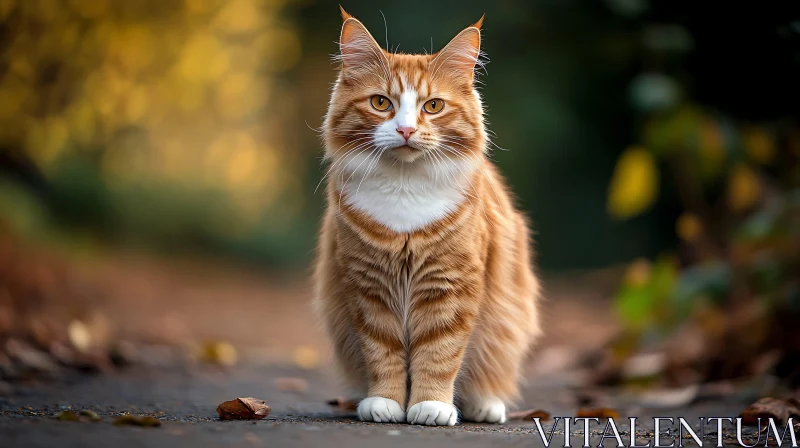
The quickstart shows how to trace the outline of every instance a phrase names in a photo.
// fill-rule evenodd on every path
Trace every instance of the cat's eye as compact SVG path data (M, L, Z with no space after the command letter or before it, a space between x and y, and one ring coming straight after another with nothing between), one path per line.
M379 111L387 111L392 108L392 104L390 100L384 96L380 95L376 95L371 97L370 102L373 108Z
M426 112L430 114L437 114L444 109L444 101L437 98L425 103L422 108Z

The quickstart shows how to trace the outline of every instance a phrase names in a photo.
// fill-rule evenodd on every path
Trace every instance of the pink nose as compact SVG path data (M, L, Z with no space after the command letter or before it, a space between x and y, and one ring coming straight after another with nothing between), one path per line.
M398 133L402 134L405 140L408 141L412 133L413 134L416 130L416 128L408 126L400 126L396 129Z

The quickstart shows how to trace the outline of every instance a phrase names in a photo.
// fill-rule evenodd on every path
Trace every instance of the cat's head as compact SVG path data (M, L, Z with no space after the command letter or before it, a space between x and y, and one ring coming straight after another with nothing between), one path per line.
M483 156L487 142L480 96L475 88L475 69L480 63L481 20L462 31L436 54L403 54L387 52L379 45L362 23L342 10L343 22L340 39L340 72L334 87L324 127L326 157L343 167L358 165L378 167L382 164L436 167L444 162L473 163Z

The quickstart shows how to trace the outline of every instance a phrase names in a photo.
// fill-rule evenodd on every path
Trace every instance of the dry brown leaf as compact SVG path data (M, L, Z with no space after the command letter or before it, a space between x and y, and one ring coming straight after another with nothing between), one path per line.
M302 378L292 377L281 377L274 380L275 387L283 391L303 392L307 390L308 384L306 380Z
M619 413L613 409L601 407L602 408L582 409L578 410L575 418L593 418L608 419L612 419L616 420L620 418Z
M265 417L270 413L271 409L264 400L249 397L247 398L238 398L234 400L226 401L218 406L217 411L221 420L244 420L261 419Z
M338 397L327 401L327 404L335 408L340 411L349 412L356 412L358 405L358 401L348 400L342 397Z
M771 418L781 422L786 422L789 417L800 418L800 402L791 398L787 400L777 399L770 397L766 397L758 400L747 408L738 416L742 418L742 423L749 426L754 426L758 424L758 418L764 419Z
M509 412L507 415L508 420L532 420L538 418L542 421L548 421L552 415L548 412L540 409L529 409L519 411Z
M97 422L102 421L102 418L95 412L89 409L83 409L78 412L79 417L85 418L92 422Z
M128 426L151 427L161 427L161 421L153 417L149 416L124 415L118 417L114 420L113 424L117 426Z

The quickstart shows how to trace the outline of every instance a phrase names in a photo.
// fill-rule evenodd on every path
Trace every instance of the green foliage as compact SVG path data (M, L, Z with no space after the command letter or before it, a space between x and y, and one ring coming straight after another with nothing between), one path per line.
M628 329L659 328L667 330L695 315L698 308L710 306L720 310L730 309L732 300L758 301L776 312L795 303L798 288L797 275L800 270L800 206L797 174L789 160L796 160L798 130L790 126L741 124L734 125L726 118L710 113L700 106L688 103L647 116L642 134L643 146L635 151L646 151L661 162L659 166L665 173L675 186L685 211L676 223L681 267L677 269L660 259L649 269L642 268L644 261L638 260L631 265L630 272L653 271L645 280L632 283L626 279L617 295L617 314ZM625 213L613 208L608 209L615 218L629 218L647 210L656 199L647 193L647 181L641 178L648 170L631 163L629 149L620 158L611 184L609 203L633 203L639 205ZM639 170L638 175L619 173L626 170ZM631 197L614 198L623 192Z

